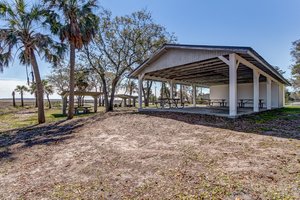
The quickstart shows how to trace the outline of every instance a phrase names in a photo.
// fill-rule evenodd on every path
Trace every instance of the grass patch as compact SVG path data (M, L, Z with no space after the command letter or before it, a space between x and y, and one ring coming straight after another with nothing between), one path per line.
M8 113L0 114L0 131L4 131L18 128L22 128L38 124L37 117L37 109L35 108L14 108L14 110L10 109ZM66 115L61 114L61 109L59 108L53 108L51 109L45 109L45 113L46 123L56 122L61 120L66 119ZM88 117L89 116L95 115L95 113L91 113L87 114L83 114L75 115L74 118ZM103 108L99 108L100 112L104 109Z
M282 108L268 111L264 112L258 114L253 117L256 123L263 123L274 120L278 119L287 120L294 120L299 119L300 115L300 106L289 106Z
M262 131L272 131L273 129L269 127L260 127L259 129Z

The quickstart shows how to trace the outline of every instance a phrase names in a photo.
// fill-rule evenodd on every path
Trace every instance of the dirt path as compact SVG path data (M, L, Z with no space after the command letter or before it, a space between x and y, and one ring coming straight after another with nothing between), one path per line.
M242 122L234 128L230 128L232 124L220 120L210 123L189 115L180 116L160 115L155 116L131 113L115 113L91 118L58 123L45 127L34 127L30 129L6 134L0 138L1 149L0 158L0 199L39 199L43 198L50 199L117 199L180 199L184 198L197 199L246 199L287 198L296 199L300 197L300 140L289 138L268 136L255 133L246 128L247 124Z

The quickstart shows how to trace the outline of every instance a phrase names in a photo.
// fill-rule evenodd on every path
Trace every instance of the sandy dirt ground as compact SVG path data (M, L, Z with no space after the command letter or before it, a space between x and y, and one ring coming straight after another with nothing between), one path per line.
M288 125L289 121L285 122L286 127L283 131L291 133L284 134L279 131L265 131L251 122L242 120L230 121L218 118L214 119L191 115L167 114L139 114L132 112L117 112L109 114L99 115L90 118L59 122L46 126L34 126L26 129L7 132L2 133L0 137L0 199L175 199L300 199L300 133Z

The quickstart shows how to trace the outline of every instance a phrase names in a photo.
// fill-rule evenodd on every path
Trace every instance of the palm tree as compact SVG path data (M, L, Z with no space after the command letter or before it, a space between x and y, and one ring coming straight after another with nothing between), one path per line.
M83 45L87 45L93 38L95 34L98 27L98 17L93 13L92 9L97 7L96 4L96 0L88 0L84 1L76 0L44 0L44 2L49 9L51 14L48 20L52 23L51 30L53 33L59 35L62 42L67 41L69 45L70 51L70 67L69 98L69 102L68 119L72 119L74 115L74 95L75 79L74 75L75 67L75 49L81 49ZM60 20L61 16L64 19Z
M49 97L50 94L51 96L54 92L53 86L48 84L48 81L46 80L42 80L43 88L44 88L44 92L46 95L49 106L49 110L51 107L51 103ZM37 88L35 83L32 83L29 88L29 91L32 95L33 93L36 99L37 97ZM35 100L35 107L37 107L37 100Z
M54 93L54 89L52 85L49 85L48 81L46 80L42 80L46 96L48 101L49 109L50 109L52 108L50 98L49 100L49 96L53 94Z
M22 0L15 0L12 4L5 1L0 1L0 18L1 22L0 29L0 71L2 72L4 67L8 67L12 60L13 56L17 54L21 64L26 65L31 65L33 69L37 90L38 114L38 123L44 123L45 121L43 95L43 86L41 80L38 64L36 58L36 54L41 55L48 61L56 63L63 52L64 46L54 42L50 36L41 33L40 31L47 21L43 21L48 13L42 7L44 6L38 5L27 4Z
M21 106L24 107L24 103L23 96L24 92L28 92L29 91L27 87L23 85L21 86L22 85L17 85L15 91L19 93L21 96Z
M32 82L34 83L31 83L29 87L29 91L31 95L34 94L35 100L35 107L38 107L37 98L37 90L36 83Z
M16 107L15 98L15 91L12 92L13 102L13 107Z

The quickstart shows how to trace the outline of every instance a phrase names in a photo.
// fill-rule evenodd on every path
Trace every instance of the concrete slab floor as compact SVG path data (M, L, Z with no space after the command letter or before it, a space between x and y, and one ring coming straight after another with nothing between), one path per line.
M228 117L232 118L233 117L229 116L229 108L227 107L199 106L195 107L191 107L177 108L147 108L139 109L139 112L169 112L188 113L194 114L211 115L223 117ZM236 117L238 117L244 115L248 115L254 113L253 110L253 108L248 107L246 108L238 108L238 112ZM260 109L260 111L264 111L267 109Z

